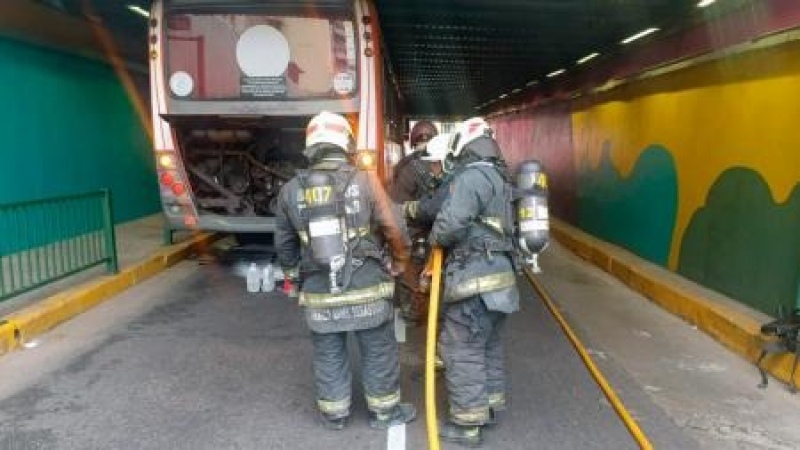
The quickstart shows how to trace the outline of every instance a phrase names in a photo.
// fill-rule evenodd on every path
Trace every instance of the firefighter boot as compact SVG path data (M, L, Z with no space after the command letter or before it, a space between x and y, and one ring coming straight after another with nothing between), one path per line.
M495 407L490 407L488 417L483 426L490 428L496 426L499 422L502 416L502 412L506 408L499 409L493 408Z
M392 426L410 422L416 418L416 410L414 406L408 403L399 403L390 410L385 412L380 413L370 412L369 423L370 427L378 429L386 429Z
M320 412L319 413L320 420L322 424L326 429L338 431L343 429L346 425L348 415L341 416L333 415Z
M439 430L439 436L444 441L456 443L469 447L478 447L482 445L483 441L481 427L477 425L468 426L460 425L450 422L440 423Z

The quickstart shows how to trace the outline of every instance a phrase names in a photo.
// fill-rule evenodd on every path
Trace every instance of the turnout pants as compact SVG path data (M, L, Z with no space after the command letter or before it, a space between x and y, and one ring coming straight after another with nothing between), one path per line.
M377 413L390 411L400 400L398 346L394 334L393 321L388 321L374 328L354 331L362 358L362 376L368 409ZM321 333L312 332L313 352L313 365L318 407L320 411L333 418L346 417L350 413L352 382L352 375L347 347L347 332Z
M444 305L442 329L440 333L439 348L445 367L446 386L448 391L450 420L454 423L467 426L484 424L488 418L489 407L499 410L505 409L506 375L504 365L504 351L500 336L506 319L506 314L487 310L480 294L455 303Z

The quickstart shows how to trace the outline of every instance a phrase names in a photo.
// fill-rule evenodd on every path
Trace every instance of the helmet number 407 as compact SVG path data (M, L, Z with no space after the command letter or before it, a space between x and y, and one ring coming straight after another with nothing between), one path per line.
M331 200L333 190L332 186L318 186L314 187L309 187L304 190L304 198L307 204L312 204L329 203Z

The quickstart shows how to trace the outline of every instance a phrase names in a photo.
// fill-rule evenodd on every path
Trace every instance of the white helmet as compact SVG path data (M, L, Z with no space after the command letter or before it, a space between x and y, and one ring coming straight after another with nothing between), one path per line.
M427 147L425 153L420 159L424 161L434 162L438 161L439 162L444 161L450 151L449 143L451 138L450 133L446 133L442 134L435 135L427 144Z
M491 136L492 130L486 121L480 117L474 117L461 122L456 127L456 131L452 134L452 138L449 146L455 157L459 156L466 145L476 139L483 136Z
M306 129L306 148L311 147L317 144L326 143L337 146L348 153L354 151L354 140L352 128L347 120L341 115L325 111L318 114L310 120Z

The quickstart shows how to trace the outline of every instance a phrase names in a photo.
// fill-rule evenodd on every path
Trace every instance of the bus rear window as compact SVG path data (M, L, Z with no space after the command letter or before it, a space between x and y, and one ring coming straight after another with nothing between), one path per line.
M356 94L357 85L356 66L357 58L356 37L352 18L329 18L280 15L238 14L171 14L166 21L166 81L173 97L186 100L291 100L350 97Z

